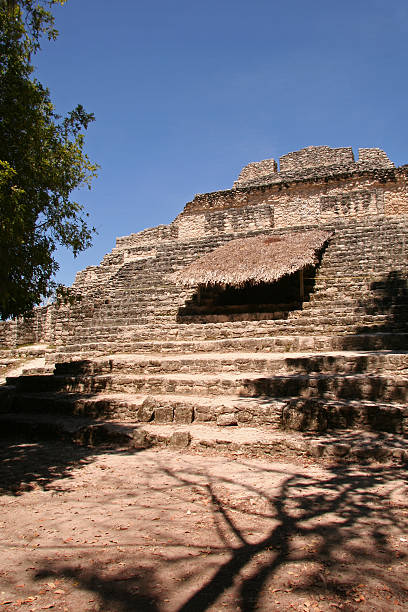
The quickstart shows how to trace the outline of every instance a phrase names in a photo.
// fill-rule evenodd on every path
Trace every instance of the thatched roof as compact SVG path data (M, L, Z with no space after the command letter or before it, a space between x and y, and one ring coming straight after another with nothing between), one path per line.
M284 235L265 235L233 240L198 259L191 264L169 276L173 281L184 285L217 284L240 286L248 282L255 284L262 282L273 282L284 276L318 262L317 254L331 235L331 232L317 230L313 231L285 233Z

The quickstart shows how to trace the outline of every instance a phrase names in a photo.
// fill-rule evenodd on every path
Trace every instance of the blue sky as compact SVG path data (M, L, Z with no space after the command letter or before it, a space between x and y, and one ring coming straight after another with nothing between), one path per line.
M74 259L68 251L58 251L60 269L56 280L70 286L77 271L99 262L114 246L116 237L171 221L196 194L230 187L244 165L250 162L281 155L311 145L352 146L356 154L359 147L382 147L397 166L408 162L407 127L408 3L404 0L344 0L340 3L317 0L287 0L278 3L271 0L207 0L203 2L188 0L122 0L116 3L105 0L68 0L64 7L54 9L60 35L55 43L44 42L42 51L34 58L38 80L49 87L57 112L65 113L80 103L97 117L86 135L86 153L102 167L91 191L83 190L74 196L84 205L98 233L91 248Z

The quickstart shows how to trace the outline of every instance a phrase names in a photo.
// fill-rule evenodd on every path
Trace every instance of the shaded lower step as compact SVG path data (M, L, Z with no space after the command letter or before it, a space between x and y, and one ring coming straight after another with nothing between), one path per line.
M19 434L31 437L34 441L48 439L63 439L79 444L95 445L99 444L118 445L132 445L133 436L137 425L126 422L98 421L94 419L73 417L59 417L52 413L46 413L39 415L6 413L0 415L1 437Z
M390 462L408 462L408 437L395 434L381 434L363 431L345 430L340 433L309 434L281 432L262 428L222 428L212 425L168 425L124 423L119 421L101 422L82 419L57 419L52 415L43 414L40 419L31 415L18 415L10 414L0 416L1 431L3 437L20 433L34 441L41 439L58 438L68 440L78 444L115 446L126 447L139 451L158 445L164 445L184 451L220 452L235 456L253 456L280 460L309 456L329 462L347 462L366 463L371 461Z
M245 398L267 397L272 398L288 398L293 397L381 401L403 403L408 400L408 376L398 376L374 374L294 374L270 376L253 372L236 374L232 372L216 374L182 374L178 373L149 375L118 374L65 376L22 376L14 380L8 379L16 385L17 392L42 392L46 391L80 393L94 393L113 392L151 395L156 394L198 395L212 397L220 395L232 395Z
M210 422L228 425L265 425L278 429L281 425L283 408L287 401L269 398L240 398L233 396L205 397L201 396L128 394L122 393L85 394L81 393L17 393L5 406L4 413L12 411L16 415L24 412L39 416L45 411L56 416L69 416L102 419L117 419L124 421L167 423L195 423Z
M408 438L397 434L379 434L365 431L347 430L340 433L314 434L304 434L272 431L262 428L220 429L212 425L190 426L180 426L176 429L172 426L149 424L138 430L135 436L135 444L143 445L164 444L179 448L208 449L230 453L234 455L245 455L276 458L277 454L283 458L297 456L309 456L326 459L330 461L346 461L362 463L373 460L380 461L408 461Z
M334 400L293 398L284 404L281 417L281 428L292 431L314 432L337 431L352 429L375 432L384 432L404 434L408 434L408 408L404 405L352 400L348 401Z
M103 420L115 420L145 423L194 424L211 423L226 427L253 427L266 426L271 429L285 429L289 431L318 431L354 429L408 434L408 409L406 405L354 400L328 400L317 398L306 399L297 397L291 398L241 398L225 395L214 397L200 396L124 394L61 394L43 393L41 394L17 394L7 403L3 412L12 413L16 416L23 414L41 415L45 412L58 418L64 416Z

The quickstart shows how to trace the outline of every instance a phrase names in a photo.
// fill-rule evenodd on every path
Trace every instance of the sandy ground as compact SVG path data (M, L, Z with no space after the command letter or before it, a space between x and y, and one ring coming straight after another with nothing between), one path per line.
M121 612L130 611L163 612L311 610L349 610L408 611L408 478L406 467L373 465L360 468L345 466L323 467L304 460L292 464L207 454L190 454L160 449L142 451L91 449L58 442L25 442L11 438L3 442L0 468L1 516L0 609Z

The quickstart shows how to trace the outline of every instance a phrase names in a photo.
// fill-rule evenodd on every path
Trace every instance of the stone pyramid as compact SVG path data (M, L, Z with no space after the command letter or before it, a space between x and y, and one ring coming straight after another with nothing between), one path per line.
M115 247L100 263L79 273L71 289L73 304L56 303L36 310L30 318L0 324L4 360L44 352L45 366L9 378L1 390L3 430L11 427L43 429L89 442L111 438L137 447L157 443L260 454L297 453L347 460L370 458L398 460L408 456L406 440L408 425L407 279L408 199L408 166L397 168L380 149L360 149L357 162L351 148L310 147L281 157L279 165L271 159L247 165L230 190L196 195L173 222L118 239Z

